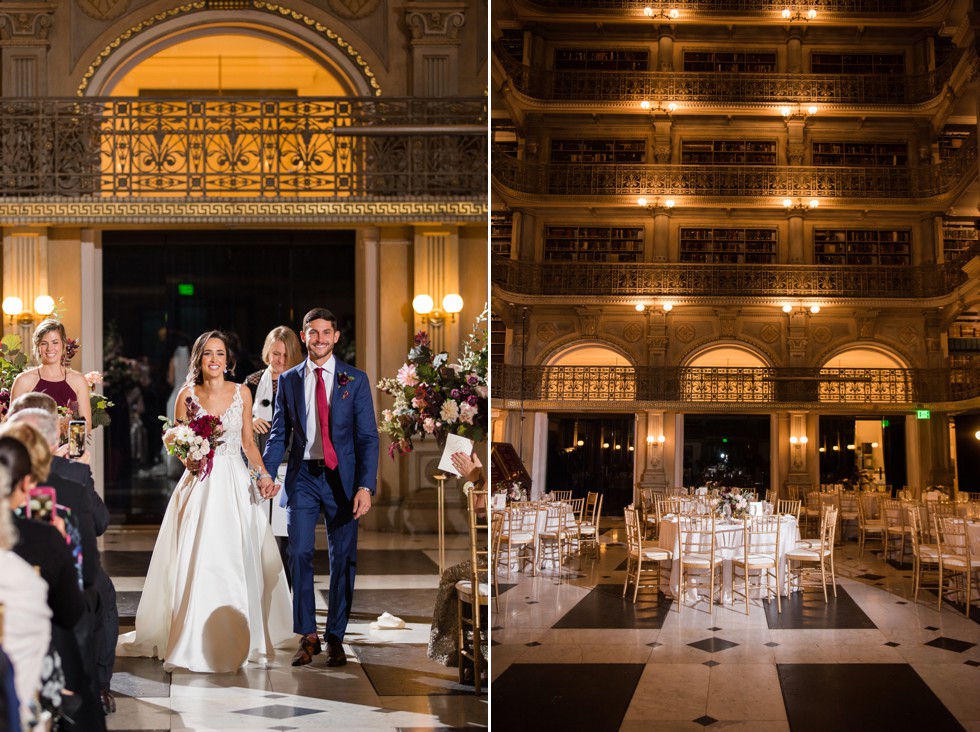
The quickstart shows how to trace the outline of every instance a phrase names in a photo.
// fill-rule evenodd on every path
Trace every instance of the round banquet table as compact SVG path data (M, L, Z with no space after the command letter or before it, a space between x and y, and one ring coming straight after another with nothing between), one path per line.
M730 523L724 523L719 519L715 524L716 536L716 550L723 560L721 582L723 602L728 603L732 601L732 571L733 559L742 555L744 538L744 523L740 520L734 520ZM786 595L785 558L786 553L795 547L800 538L798 522L795 517L788 515L781 515L778 555L777 582L782 594ZM672 514L661 519L659 546L671 550L673 557L678 557L680 549L679 541L678 518ZM669 581L669 587L665 593L671 597L677 597L680 584L680 563L672 560ZM690 590L688 600L695 601L694 590Z

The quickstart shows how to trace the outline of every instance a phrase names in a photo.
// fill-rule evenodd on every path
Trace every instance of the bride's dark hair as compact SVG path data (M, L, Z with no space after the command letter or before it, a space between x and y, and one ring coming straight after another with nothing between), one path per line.
M226 351L226 358L227 370L230 375L234 375L234 371L236 364L235 354L231 347L229 337L220 330L213 330L199 335L192 348L188 366L188 371L185 385L199 385L203 383L202 369L201 364L206 343L211 339L218 339L223 343Z

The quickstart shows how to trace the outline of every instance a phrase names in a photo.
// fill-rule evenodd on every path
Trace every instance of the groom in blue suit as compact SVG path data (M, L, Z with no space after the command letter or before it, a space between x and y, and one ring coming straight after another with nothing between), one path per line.
M279 465L287 445L291 445L282 500L286 507L290 570L293 578L293 630L303 637L291 665L307 665L322 649L316 626L313 564L315 531L321 512L325 515L330 563L329 609L325 632L328 666L345 665L346 657L342 644L351 610L356 564L357 520L369 510L375 492L379 454L379 439L368 374L343 363L332 354L340 335L335 315L323 308L315 308L304 316L300 337L307 347L308 359L280 375L271 429L263 455L264 465ZM279 491L268 474L261 475L258 485L264 496L273 496Z

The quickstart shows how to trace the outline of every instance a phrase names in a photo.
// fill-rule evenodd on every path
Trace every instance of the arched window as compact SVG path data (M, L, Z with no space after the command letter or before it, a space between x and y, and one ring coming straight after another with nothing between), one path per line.
M739 402L764 402L772 400L773 384L767 363L749 349L735 345L726 345L705 349L691 358L682 370L681 381L681 399L686 401Z
M625 356L610 348L600 344L578 344L553 355L545 367L542 382L543 393L541 398L580 401L630 401L636 399L636 369Z
M847 349L833 356L822 365L820 375L819 400L826 402L847 403L851 402L902 403L912 400L911 375L905 364L893 355L883 350L864 346Z

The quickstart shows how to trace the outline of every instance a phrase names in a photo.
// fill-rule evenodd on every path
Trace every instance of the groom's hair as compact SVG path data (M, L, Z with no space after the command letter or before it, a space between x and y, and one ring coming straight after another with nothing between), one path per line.
M331 323L334 330L337 330L338 326L336 317L332 312L325 308L315 308L311 310L304 316L302 324L302 330L306 330L309 324L313 321L319 319L323 319Z

